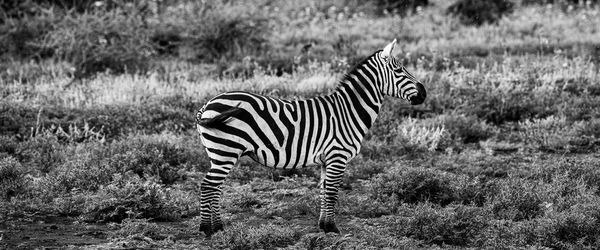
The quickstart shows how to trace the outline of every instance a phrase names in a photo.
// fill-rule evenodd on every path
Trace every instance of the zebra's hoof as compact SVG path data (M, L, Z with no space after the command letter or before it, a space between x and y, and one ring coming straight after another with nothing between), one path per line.
M201 224L199 228L199 231L203 232L206 236L206 237L210 237L213 233L212 229L210 224Z
M320 229L324 230L325 233L333 233L340 234L340 232L335 223L336 222L330 221L321 221L319 224Z
M212 227L212 232L215 233L219 231L222 231L223 229L224 228L222 223L217 223L219 224L214 224L213 229Z

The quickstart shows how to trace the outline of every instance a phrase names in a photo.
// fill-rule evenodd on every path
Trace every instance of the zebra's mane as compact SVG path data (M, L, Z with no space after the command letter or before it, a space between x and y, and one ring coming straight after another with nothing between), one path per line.
M357 72L361 67L363 65L374 56L382 50L379 50L368 56L364 58L353 66L349 71L347 71L338 83L337 88L336 86L336 91L338 90L348 83L352 76L356 74Z

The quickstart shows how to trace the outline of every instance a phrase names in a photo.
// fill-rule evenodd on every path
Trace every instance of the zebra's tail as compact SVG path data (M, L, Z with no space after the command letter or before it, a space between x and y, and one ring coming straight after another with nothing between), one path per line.
M205 110L205 107L202 108L197 112L196 117L196 121L197 125L208 128L211 128L220 126L226 123L228 119L242 112L244 110L240 108L239 109L239 105L223 112L216 116L211 118L201 118L202 114Z

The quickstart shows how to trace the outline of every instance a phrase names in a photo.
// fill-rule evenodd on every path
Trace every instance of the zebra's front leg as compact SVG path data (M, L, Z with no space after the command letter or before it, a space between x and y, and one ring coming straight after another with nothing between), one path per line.
M326 233L332 232L336 233L340 233L340 232L335 223L335 206L339 197L338 190L341 183L342 179L345 169L345 164L330 164L325 167L325 171L322 170L322 183L323 181L321 192L321 206L319 222L319 228L323 230Z
M215 160L211 161L211 168L205 176L201 184L201 199L200 197L201 214L200 231L204 232L205 236L210 236L218 231L223 230L223 225L220 214L220 202L222 193L221 189L221 185L225 180L229 172L237 160L236 158L235 161L221 161Z

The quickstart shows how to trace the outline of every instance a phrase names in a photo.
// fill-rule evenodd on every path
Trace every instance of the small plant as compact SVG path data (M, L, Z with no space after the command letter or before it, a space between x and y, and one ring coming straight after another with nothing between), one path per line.
M389 13L396 13L405 14L410 13L414 11L419 7L423 7L429 5L429 0L376 0L375 3L377 5L378 13L382 14L386 12Z
M372 196L377 199L387 202L391 202L394 206L398 206L404 203L417 203L426 201L438 204L445 205L451 203L454 199L451 183L453 177L448 174L424 168L410 168L394 167L382 174L377 175L369 184L369 188Z
M414 147L418 149L424 149L430 151L434 151L440 148L440 145L444 143L448 136L447 132L443 126L437 127L430 127L424 126L415 119L410 118L405 122L404 122L398 127L396 131L400 143L409 147Z
M138 180L125 180L124 178L123 183L115 182L100 189L96 195L89 197L85 204L84 219L87 221L112 222L119 222L125 219L130 218L136 219L140 218L163 219L172 219L178 216L177 211L168 203L167 194L158 184L147 182L142 182Z
M25 185L26 187L26 182L21 164L14 158L9 156L0 159L0 200L10 200L10 198L24 191Z
M452 14L459 17L461 22L468 25L481 25L485 23L496 23L503 16L512 12L515 4L509 0L459 0L450 6L447 11Z
M217 62L229 59L240 60L245 56L261 54L267 44L267 19L263 17L256 5L249 3L239 3L218 0L220 1L204 1L200 3L190 2L186 4L185 8L171 8L169 15L177 16L177 19L164 18L160 24L154 37L167 46L160 49L175 50L169 45L175 45L188 48L196 58L202 61ZM178 30L181 35L169 35L169 30Z
M111 233L114 238L137 239L142 239L146 237L155 240L163 240L169 237L174 236L169 232L168 228L162 227L156 224L149 221L149 219L124 219L120 224L116 224L113 226L119 228L115 231Z
M47 34L44 40L44 46L53 49L58 57L71 63L75 69L74 74L76 78L87 77L110 69L114 73L142 71L148 68L148 59L153 52L148 37L149 33L140 15L129 13L119 9L114 9L107 11L95 11L78 14L71 14L66 16L60 21L56 23L56 27Z
M439 208L430 204L420 204L413 207L407 208L401 212L402 217L396 217L390 222L391 228L398 235L406 236L420 240L430 244L442 245L465 246L473 245L475 236L479 235L487 226L487 220L488 212L482 208L461 205Z
M234 250L278 248L285 247L294 243L300 238L300 230L287 225L267 224L256 226L249 226L244 223L235 223L226 229L228 230L217 232L211 239L217 246L224 247Z
M543 183L536 181L530 181L518 178L511 178L498 182L498 191L489 198L490 201L485 204L489 205L492 211L497 218L518 221L532 219L542 215L543 213L542 205L548 193L543 193L545 187Z
M550 151L566 150L569 149L569 143L573 138L569 132L570 125L567 122L565 117L559 117L552 116L542 119L527 120L519 123L521 134L525 142L529 143L543 150Z

